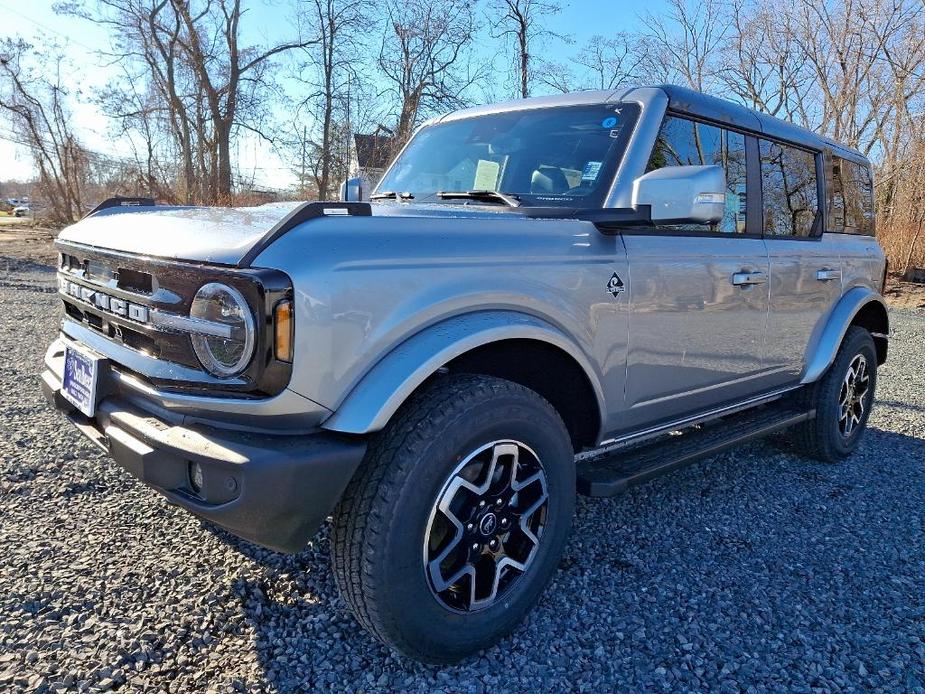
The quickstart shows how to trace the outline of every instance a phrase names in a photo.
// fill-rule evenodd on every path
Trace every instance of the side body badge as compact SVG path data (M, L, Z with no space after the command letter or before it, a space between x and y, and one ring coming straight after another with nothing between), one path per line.
M607 284L606 291L609 293L615 298L621 293L625 291L624 284L615 271Z

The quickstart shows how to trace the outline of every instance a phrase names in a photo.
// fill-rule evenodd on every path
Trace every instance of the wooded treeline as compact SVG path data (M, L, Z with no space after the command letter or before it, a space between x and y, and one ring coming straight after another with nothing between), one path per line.
M860 149L876 163L879 234L895 269L925 261L925 8L923 0L669 0L666 12L644 16L640 30L596 36L580 46L557 32L557 17L570 10L554 0L298 0L272 6L287 17L287 35L259 44L247 38L263 34L242 0L88 0L56 4L57 10L104 26L111 40L99 53L114 75L104 90L87 93L80 89L80 69L68 63L59 50L13 38L0 42L0 114L11 132L34 153L42 196L59 222L77 217L101 187L111 193L152 195L170 202L216 204L242 201L250 187L236 155L240 143L256 136L272 144L299 181L293 197L331 199L349 172L353 132L386 132L396 149L426 117L465 105L545 93L666 82L685 84L801 124ZM84 149L71 119L76 102L93 102L110 122L113 139L131 143L131 157L102 157ZM549 42L561 42L566 60L549 62Z

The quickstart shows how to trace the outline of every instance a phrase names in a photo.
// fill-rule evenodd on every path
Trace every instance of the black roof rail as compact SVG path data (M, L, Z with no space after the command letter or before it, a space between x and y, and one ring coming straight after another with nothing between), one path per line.
M371 206L369 202L320 201L304 202L295 208L275 225L250 249L238 263L239 268L248 268L257 256L278 238L299 225L311 219L326 216L371 216Z
M132 197L114 196L103 201L90 211L85 217L89 217L102 210L117 207L152 207L156 205L155 199L144 197Z

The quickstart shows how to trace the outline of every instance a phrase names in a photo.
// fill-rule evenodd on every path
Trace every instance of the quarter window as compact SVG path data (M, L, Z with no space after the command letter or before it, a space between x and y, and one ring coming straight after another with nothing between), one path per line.
M720 165L726 169L726 210L722 223L711 225L675 225L671 228L700 231L716 231L730 233L744 233L746 216L746 168L745 137L740 133L728 131L718 127L668 115L663 123L648 163L647 172L669 166L698 165Z
M873 189L869 167L838 157L832 157L832 191L830 197L830 227L834 232L873 235L874 208Z
M771 236L810 237L813 233L819 211L815 157L813 153L793 147L761 139L759 143L760 150L763 203L764 234Z

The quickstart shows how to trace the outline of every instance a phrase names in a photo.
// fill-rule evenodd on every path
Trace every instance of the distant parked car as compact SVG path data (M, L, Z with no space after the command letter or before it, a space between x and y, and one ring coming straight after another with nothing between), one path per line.
M12 210L12 215L15 217L20 217L31 216L31 208L27 205L19 205Z

